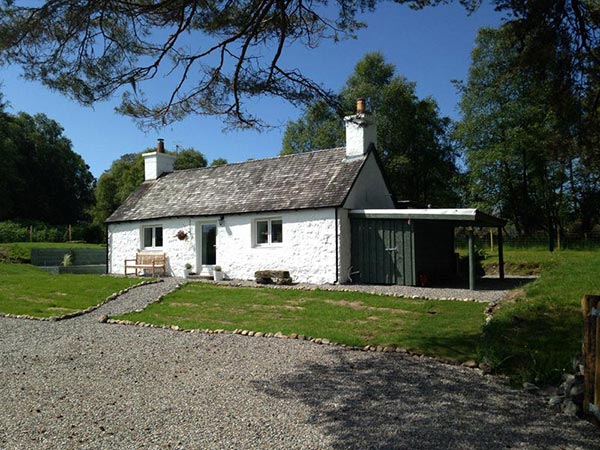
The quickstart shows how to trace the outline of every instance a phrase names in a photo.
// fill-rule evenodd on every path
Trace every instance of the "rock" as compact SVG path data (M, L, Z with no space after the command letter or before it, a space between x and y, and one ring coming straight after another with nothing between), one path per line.
M250 336L254 336L255 334L255 332L253 331L249 331L247 335Z
M478 363L474 360L469 360L462 363L462 366L469 368L477 368L479 367L479 363Z
M552 396L548 401L548 405L551 407L560 407L560 406L564 399L564 397L560 396Z
M384 347L382 346L377 346L376 349L377 352L382 352Z
M171 326L172 331L173 330L178 331L180 330L180 327L176 325L175 325Z
M264 336L264 333L259 331L260 332L257 332L253 335L256 337L260 337Z
M248 335L248 330L243 330L241 333L241 335L245 336Z
M398 353L407 353L407 350L406 349L401 347L398 347L394 350Z
M322 344L328 345L329 343L330 345L330 340L328 339L322 339Z
M571 415L576 415L577 411L577 407L574 402L569 399L569 400L564 401L561 406L561 411L562 409L563 414L573 416Z
M484 374L489 374L492 372L492 368L490 364L483 362L481 363L480 363L478 367L482 370Z
M102 323L106 323L108 320L108 316L104 314L105 315L101 315L98 319L98 322Z
M300 334L300 335L297 336L297 339L300 340L304 340L306 339L305 335Z
M279 332L276 332L274 336L277 338L281 338L285 337L281 331L277 331Z
M528 382L524 382L523 385L523 389L527 392L534 393L532 392L536 392L540 389L535 384Z
M584 386L580 384L575 384L571 389L569 393L570 396L573 397L577 396L584 393Z
M292 339L296 339L298 338L298 334L294 333L293 333L289 336L291 340Z

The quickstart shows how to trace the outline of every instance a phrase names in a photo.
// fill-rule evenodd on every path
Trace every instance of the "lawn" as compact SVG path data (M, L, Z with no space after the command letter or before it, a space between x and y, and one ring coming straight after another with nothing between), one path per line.
M478 344L484 319L483 312L485 305L471 302L413 300L379 296L353 292L307 291L224 287L201 283L190 283L139 313L129 313L118 318L162 325L176 325L188 329L243 329L274 333L279 331L287 335L293 333L322 338L349 345L391 345L442 358L462 361L476 357Z
M140 282L137 278L120 278L97 275L52 275L33 266L24 264L6 264L0 263L0 312L5 313L43 317L59 316L81 310L99 304L112 293Z
M15 242L13 243L0 243L0 262L29 262L31 257L31 248L62 248L66 249L79 248L102 248L106 246L98 244L76 243L66 243L44 242Z
M540 278L527 286L514 302L503 305L487 328L481 343L480 357L488 360L497 372L509 375L517 385L526 380L542 385L558 383L563 372L572 372L572 358L580 352L582 335L581 300L584 294L600 294L600 278L597 273L600 266L600 251L586 251L564 250L551 253L544 249L508 249L505 253L506 260L516 267L523 267L537 265ZM484 261L484 266L495 263L492 255Z

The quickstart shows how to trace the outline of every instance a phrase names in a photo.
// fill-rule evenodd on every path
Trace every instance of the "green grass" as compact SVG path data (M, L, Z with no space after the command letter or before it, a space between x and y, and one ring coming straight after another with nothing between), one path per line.
M506 259L517 265L538 264L541 278L525 287L523 294L517 297L515 302L506 304L501 307L488 327L482 341L480 357L488 359L497 372L509 375L516 385L526 380L543 385L558 382L563 372L572 371L571 360L580 352L582 335L581 300L584 294L600 294L600 278L597 273L600 266L600 251L576 251L564 250L551 253L545 249L507 249Z
M12 243L0 243L0 262L29 262L31 257L31 248L63 248L67 249L76 248L102 248L106 246L98 244L76 243L37 242L16 242Z
M22 264L0 264L0 312L4 313L29 315L37 317L45 317L58 316L85 309L100 303L110 294L140 282L137 278L120 278L96 275L52 275L30 265Z
M243 329L274 333L280 331L287 335L293 333L322 338L349 345L393 345L403 347L413 351L443 358L463 361L475 357L483 320L483 310L485 305L469 302L413 300L378 296L354 292L309 291L219 287L201 283L189 283L177 291L168 295L161 301L151 305L141 312L123 315L118 318L161 325L176 325L188 329Z

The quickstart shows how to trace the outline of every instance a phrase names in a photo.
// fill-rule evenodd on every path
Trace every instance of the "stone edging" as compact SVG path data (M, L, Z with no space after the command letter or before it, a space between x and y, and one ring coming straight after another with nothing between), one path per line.
M110 295L101 302L85 309L59 316L43 317L39 317L22 314L0 313L0 317L44 321L60 321L80 316L91 312L131 290L138 287L163 282L163 280L159 279L158 280L148 281L143 281L139 283L123 289Z

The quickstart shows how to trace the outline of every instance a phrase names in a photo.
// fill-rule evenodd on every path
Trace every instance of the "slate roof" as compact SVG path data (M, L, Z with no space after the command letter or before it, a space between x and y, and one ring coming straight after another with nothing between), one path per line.
M236 163L215 167L175 171L151 181L144 182L106 221L108 223L178 217L220 215L267 211L275 211L342 206L364 162L366 157L346 159L344 147L286 156Z

